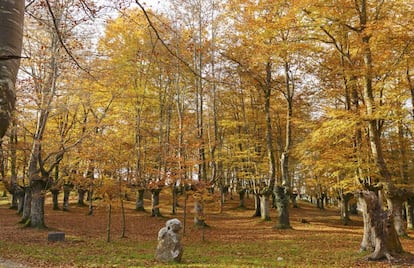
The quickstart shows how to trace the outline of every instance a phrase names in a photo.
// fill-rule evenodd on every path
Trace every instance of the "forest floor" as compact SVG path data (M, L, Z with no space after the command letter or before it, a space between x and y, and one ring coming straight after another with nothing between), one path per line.
M357 215L351 217L351 223L345 226L340 223L338 207L332 206L320 211L311 203L300 201L299 208L290 208L290 218L292 229L286 230L277 230L273 228L276 223L276 211L272 208L270 221L264 221L253 217L253 198L247 199L246 208L239 208L238 196L233 199L228 198L221 213L216 202L206 204L206 213L205 220L209 227L200 229L192 226L192 202L190 198L188 202L185 232L182 239L184 250L182 263L176 266L185 267L414 267L414 242L409 238L400 238L405 251L392 265L386 261L372 262L365 260L365 255L357 252L362 238L362 218ZM125 238L120 238L122 231L122 223L119 205L114 206L111 219L110 242L107 242L108 212L106 204L97 201L93 216L87 216L88 207L78 207L74 199L68 211L52 210L48 201L45 210L45 222L49 228L43 229L24 228L18 222L20 217L15 210L9 209L9 200L3 200L0 204L0 267L144 267L165 266L154 260L158 232L169 218L177 218L184 222L183 199L180 199L180 207L176 215L170 215L171 207L167 192L160 206L163 217L150 217L150 199L145 199L147 212L135 212L133 201L125 201ZM47 242L48 233L55 231L65 232L64 242ZM414 232L410 231L409 236L414 238Z

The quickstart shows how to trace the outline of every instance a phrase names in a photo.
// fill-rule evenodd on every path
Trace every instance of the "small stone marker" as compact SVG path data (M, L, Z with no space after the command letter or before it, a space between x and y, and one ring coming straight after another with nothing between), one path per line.
M65 239L65 233L63 232L49 232L48 235L48 241L64 241Z
M183 252L183 248L180 241L181 239L179 232L182 228L181 222L177 219L171 219L166 222L166 226L160 229L158 235L158 243L155 255L155 259L162 262L180 262Z

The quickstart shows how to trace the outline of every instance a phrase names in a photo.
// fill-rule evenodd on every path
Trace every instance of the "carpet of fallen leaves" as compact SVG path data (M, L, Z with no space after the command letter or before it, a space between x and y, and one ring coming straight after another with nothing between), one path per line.
M300 208L290 208L290 219L293 230L274 230L276 212L272 209L272 222L263 222L253 217L253 198L247 199L246 205L247 209L238 208L239 202L237 196L233 198L228 197L221 212L216 201L206 205L206 222L211 227L204 229L204 235L210 241L220 241L227 243L236 240L240 242L279 239L284 236L294 236L299 242L308 238L311 232L319 232L325 235L332 234L332 240L339 239L342 233L351 233L356 236L354 245L358 245L362 235L362 218L358 216L352 216L351 224L347 226L342 226L339 217L338 208L334 206L327 207L324 211L317 209L314 204L303 201L299 202ZM46 202L45 215L46 229L34 230L30 228L24 228L18 223L20 216L16 215L16 211L10 209L7 203L0 204L0 241L12 241L21 245L34 244L54 246L51 242L47 242L47 233L54 231L61 231L68 235L84 240L106 238L107 224L107 207L97 200L92 217L87 215L88 207L78 207L74 199L68 211L52 210L50 202ZM155 241L159 230L164 226L166 220L175 217L183 221L183 201L180 201L180 207L176 215L170 215L171 205L168 199L161 202L161 210L163 217L150 217L150 196L145 201L147 212L138 212L134 210L134 201L125 202L126 222L126 234L128 240L139 241ZM393 263L398 267L414 267L414 243L410 238L401 239L405 253ZM183 239L183 244L201 240L200 231L192 225L191 199L189 200L187 214L185 235ZM39 260L19 256L19 251L14 254L0 252L0 258L15 261L28 267L49 266L47 262L39 263ZM113 237L118 236L121 232L120 208L116 206L113 210L111 233ZM390 267L388 261L376 262L368 262L362 258L352 266L357 267ZM326 252L327 243L317 242L313 245L321 248L321 252ZM414 238L414 232L410 231L409 236Z

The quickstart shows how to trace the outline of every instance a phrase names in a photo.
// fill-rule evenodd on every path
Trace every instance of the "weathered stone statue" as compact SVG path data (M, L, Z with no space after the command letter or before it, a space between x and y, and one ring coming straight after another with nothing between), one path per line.
M181 222L177 219L171 219L166 222L166 226L160 229L158 236L158 244L156 249L155 258L156 260L164 262L180 262L183 252L183 248L180 241L181 239L179 232L182 227Z

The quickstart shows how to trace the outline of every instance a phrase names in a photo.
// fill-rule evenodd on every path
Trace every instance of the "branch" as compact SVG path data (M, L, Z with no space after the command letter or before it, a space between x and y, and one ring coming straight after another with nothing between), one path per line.
M59 30L59 28L57 24L57 20L55 16L51 6L49 0L46 0L47 7L49 12L51 16L53 21L53 25L56 31L59 42L61 44L64 49L66 53L73 61L77 67L81 70L85 72L94 79L97 80L99 80L93 76L88 70L81 66L79 62L76 59L68 48L65 44L62 38L62 36Z
M135 0L136 3L140 8L144 14L145 17L149 25L153 30L154 31L157 38L161 43L167 50L169 54L170 54L175 58L177 59L189 69L191 73L198 77L199 77L202 79L204 79L201 75L196 72L187 62L171 50L171 49L164 41L161 37L158 31L152 22L147 12L144 7L140 4L138 0Z
M3 55L1 56L0 57L0 61L7 60L20 59L24 58L22 59L26 59L30 58L26 56L8 55Z

